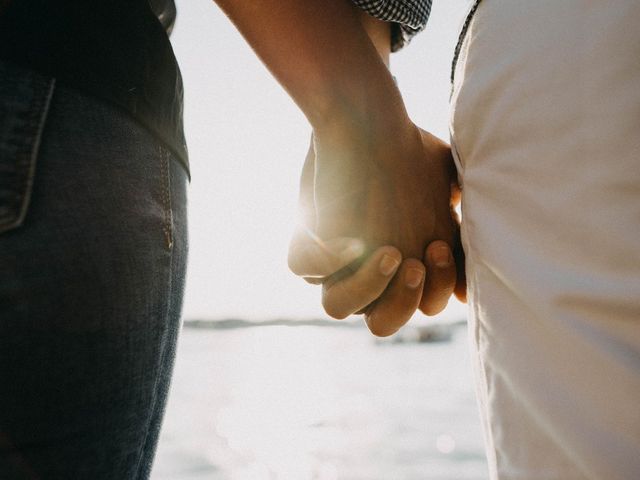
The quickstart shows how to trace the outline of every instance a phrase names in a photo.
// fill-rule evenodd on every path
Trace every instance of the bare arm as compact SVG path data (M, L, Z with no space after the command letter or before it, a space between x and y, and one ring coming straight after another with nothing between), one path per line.
M387 22L375 18L363 11L358 11L358 17L371 42L374 46L384 64L389 68L391 49L391 25Z
M400 127L410 123L400 94L382 58L388 59L388 47L385 43L384 32L389 25L369 17L346 0L251 0L215 0L240 31L257 54L302 110L316 133L327 135L348 129L350 135L370 132L374 128L384 131L390 126ZM366 31L371 31L371 39Z

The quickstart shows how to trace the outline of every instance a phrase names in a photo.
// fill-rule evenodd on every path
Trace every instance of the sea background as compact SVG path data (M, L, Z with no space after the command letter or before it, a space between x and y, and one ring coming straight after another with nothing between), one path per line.
M431 343L414 343L411 326L403 332L404 343L375 339L358 321L347 323L326 321L317 326L301 325L242 326L233 328L184 328L180 342L172 390L155 464L152 480L431 480L484 480L488 478L480 425L471 374L465 325L454 326L451 341Z

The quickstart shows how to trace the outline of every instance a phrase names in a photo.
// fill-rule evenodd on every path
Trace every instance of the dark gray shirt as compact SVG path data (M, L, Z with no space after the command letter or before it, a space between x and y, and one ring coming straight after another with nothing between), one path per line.
M57 84L73 87L118 106L146 127L170 148L188 170L187 152L184 139L182 118L183 88L180 73L165 28L152 9L148 0L7 0L0 9L0 60L17 64L56 78ZM173 0L152 1L166 27L171 28Z

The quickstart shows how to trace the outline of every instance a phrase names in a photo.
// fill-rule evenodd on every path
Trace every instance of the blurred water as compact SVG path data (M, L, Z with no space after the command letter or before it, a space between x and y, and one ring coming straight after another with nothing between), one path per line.
M432 344L402 344L378 343L363 329L305 326L299 327L270 326L222 330L185 329L182 333L172 391L154 469L153 480L199 480L203 479L292 480L485 480L487 476L481 433L470 373L465 328L458 328L451 342Z

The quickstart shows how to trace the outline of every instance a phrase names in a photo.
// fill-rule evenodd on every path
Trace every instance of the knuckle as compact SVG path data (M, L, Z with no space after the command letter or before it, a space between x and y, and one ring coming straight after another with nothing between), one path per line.
M329 309L325 308L325 312L332 318L336 320L342 320L346 319L349 315L348 313L338 310Z
M292 249L289 251L287 260L290 271L298 276L323 276L325 273L326 267L319 262L312 249L308 248L303 249Z
M449 270L434 276L429 283L429 289L433 298L447 297L452 294L456 284L456 275L454 270Z
M300 276L303 274L302 273L299 269L299 267L296 262L289 257L288 260L288 269L295 275Z
M349 312L345 311L344 309L332 302L330 298L323 296L322 305L324 309L328 316L337 320L342 320L349 316Z
M288 254L287 261L288 267L290 271L296 275L300 276L304 274L301 267L300 263L299 254L293 247L290 247Z
M395 333L398 329L384 321L379 317L375 315L368 315L366 318L366 322L371 334L377 337L382 338L387 337Z
M438 314L442 312L446 307L448 303L448 299L443 297L429 301L422 305L420 309L425 315L429 316L433 316Z
M378 328L376 329L371 329L371 333L375 336L379 338L383 338L388 337L395 333L396 333L397 329L382 328Z
M455 268L452 268L445 276L442 283L442 289L449 294L453 293L456 283L456 273Z
M320 277L302 276L303 280L309 284L314 285L320 285L325 281L325 277Z

